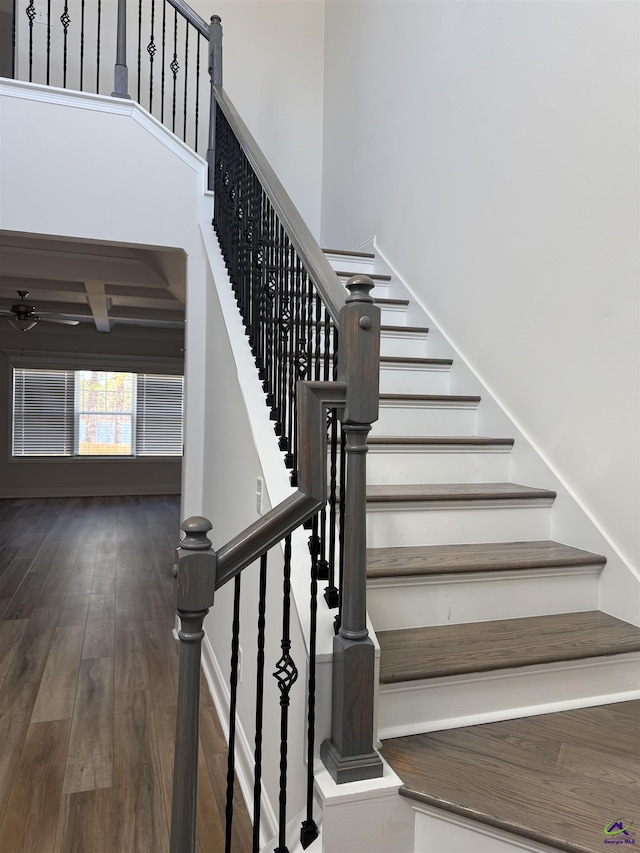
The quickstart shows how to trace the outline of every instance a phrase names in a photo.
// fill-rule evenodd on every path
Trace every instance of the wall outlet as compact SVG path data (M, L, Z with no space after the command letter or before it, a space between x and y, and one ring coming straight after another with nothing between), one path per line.
M264 484L264 480L261 476L257 477L256 496L256 510L259 515L263 515L263 506Z

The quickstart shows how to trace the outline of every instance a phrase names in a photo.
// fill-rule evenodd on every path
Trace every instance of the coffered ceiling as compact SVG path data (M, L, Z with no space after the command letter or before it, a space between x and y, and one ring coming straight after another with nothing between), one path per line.
M132 326L173 329L183 328L185 296L185 254L180 250L90 243L12 234L0 231L0 328L7 323L6 312L10 312L12 305L20 301L17 291L29 291L27 303L35 308L42 321L58 318L92 326L99 332L108 333L116 326ZM59 326L73 334L73 325Z

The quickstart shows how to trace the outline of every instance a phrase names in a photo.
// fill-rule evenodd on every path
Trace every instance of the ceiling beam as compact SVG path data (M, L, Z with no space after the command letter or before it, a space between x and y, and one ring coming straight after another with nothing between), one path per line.
M105 291L105 286L103 281L84 281L87 294L87 300L91 310L97 331L102 332L110 332L111 328L109 317L109 306Z

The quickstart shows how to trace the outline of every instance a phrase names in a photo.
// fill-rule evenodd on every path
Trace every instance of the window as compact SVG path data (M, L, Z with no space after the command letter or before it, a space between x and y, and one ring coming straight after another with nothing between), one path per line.
M13 457L177 456L182 456L183 376L92 370L50 370L13 368L13 440L12 453Z

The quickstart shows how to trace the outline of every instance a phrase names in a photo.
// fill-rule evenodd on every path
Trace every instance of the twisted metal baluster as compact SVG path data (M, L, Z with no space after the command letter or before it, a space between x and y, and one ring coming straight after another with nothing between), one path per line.
M262 749L263 712L264 696L265 628L267 553L261 557L260 568L258 614L256 696L255 739L254 762L255 766L254 777L253 832L253 853L259 853L260 846L259 842L260 828L261 798Z
M234 784L235 778L235 750L236 716L238 674L239 652L239 623L241 584L241 576L237 575L234 582L234 600L232 630L230 685L229 732L227 774L226 802L225 815L226 820L225 835L225 853L231 853L231 845L233 814Z
M46 59L46 85L50 86L50 66L51 44L51 0L47 0L47 36Z
M286 844L286 816L288 760L287 755L288 725L288 715L291 689L298 677L298 670L290 654L291 643L290 636L290 620L291 536L285 537L284 560L283 601L283 622L281 646L282 654L276 665L276 670L273 674L277 681L280 692L281 723L280 732L280 771L279 794L279 819L278 846L273 853L289 853Z
M174 29L173 52L173 59L169 66L173 75L172 111L172 132L175 132L176 108L176 98L177 76L180 67L177 58L177 11L174 7Z
M163 6L162 29L162 42L161 65L161 114L160 119L163 124L164 122L164 111L165 89L165 58L166 36L166 10L167 0L164 0Z
M200 86L200 56L202 36L198 31L197 36L196 72L195 97L195 114L194 143L193 147L196 152L199 150L199 139L198 135L199 123L199 108Z

